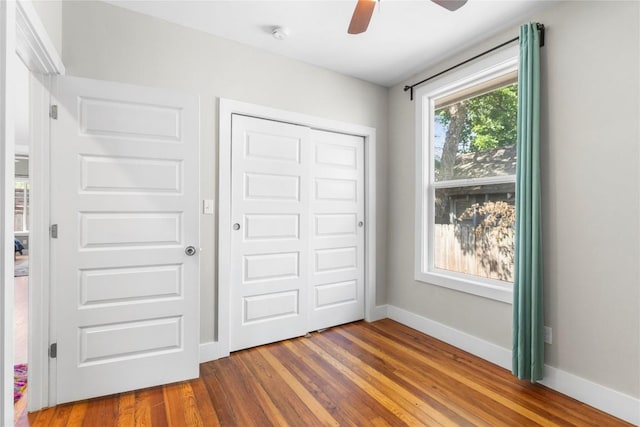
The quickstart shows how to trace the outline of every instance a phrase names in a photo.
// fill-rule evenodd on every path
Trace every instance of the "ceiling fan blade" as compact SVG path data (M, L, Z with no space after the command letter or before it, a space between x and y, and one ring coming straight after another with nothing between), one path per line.
M430 0L433 2L449 10L450 11L454 11L458 9L464 5L467 1L468 0Z
M376 4L376 0L358 0L357 4L352 17L348 30L348 34L358 34L362 33L366 31L372 16Z

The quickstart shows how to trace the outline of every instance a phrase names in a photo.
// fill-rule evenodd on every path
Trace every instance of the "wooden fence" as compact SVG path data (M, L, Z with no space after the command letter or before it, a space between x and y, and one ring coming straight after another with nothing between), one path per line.
M434 264L437 268L506 281L513 281L514 237L513 232L509 232L506 236L499 237L497 232L492 231L484 232L478 236L473 225L459 224L455 225L443 224L436 224L434 235Z

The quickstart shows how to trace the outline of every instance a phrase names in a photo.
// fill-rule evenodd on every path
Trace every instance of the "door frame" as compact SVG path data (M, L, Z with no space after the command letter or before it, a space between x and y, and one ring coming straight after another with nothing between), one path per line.
M14 265L10 252L9 239L13 231L13 204L9 198L13 180L14 166L10 159L14 154L14 120L12 114L13 109L6 108L13 99L14 93L11 83L14 72L13 67L15 44L15 34L13 29L15 24L15 3L9 2L0 2L0 162L3 172L0 173L0 233L0 262L4 273L1 278L2 303L0 310L3 314L0 320L0 348L3 357L0 366L0 397L2 401L0 407L0 424L5 425L13 425L13 403L10 399L9 390L13 381L12 373L13 369L13 307L14 303L13 278L10 273Z
M231 129L232 115L235 114L305 126L314 129L348 134L363 137L364 141L365 171L365 264L364 268L365 286L365 320L370 322L381 318L376 311L376 172L376 128L347 123L228 99L220 98L218 107L219 117L218 199L217 258L218 263L217 278L217 349L214 359L230 355L229 346L230 314L229 309L230 288L231 210Z
M31 2L27 0L10 0L0 5L0 62L0 106L5 106L12 102L15 95L11 86L6 83L12 80L14 63L17 54L30 71L30 131L32 143L30 150L30 180L40 188L32 194L32 225L29 238L38 249L30 251L31 262L29 304L30 315L29 338L29 374L30 382L28 408L32 411L49 405L49 361L47 351L49 340L49 279L48 266L49 248L48 229L49 225L48 198L48 164L50 76L64 74L65 69L58 53ZM7 164L3 175L0 179L0 210L3 214L0 234L3 244L0 250L2 266L5 272L0 285L2 297L9 309L3 306L3 315L0 319L0 346L4 362L0 371L1 391L0 421L5 425L13 425L13 403L9 390L13 385L13 298L13 257L10 252L9 239L13 232L13 206L12 195L14 142L12 109L2 108L5 113L0 118L0 132L5 142L0 148L0 160Z

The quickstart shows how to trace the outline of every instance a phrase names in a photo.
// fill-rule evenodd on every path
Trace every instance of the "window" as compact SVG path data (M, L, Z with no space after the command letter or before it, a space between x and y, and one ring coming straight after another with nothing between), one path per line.
M416 280L447 287L511 303L514 254L517 88L517 46L492 55L426 85L417 91L417 144L416 227L419 232L416 244Z
M26 178L16 178L15 181L14 204L14 232L29 232L30 198L30 189L29 180Z

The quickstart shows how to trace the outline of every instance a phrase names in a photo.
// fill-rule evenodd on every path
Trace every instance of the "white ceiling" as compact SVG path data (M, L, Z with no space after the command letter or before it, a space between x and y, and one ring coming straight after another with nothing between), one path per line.
M278 1L269 0L247 1L243 0L227 1L214 0L202 1L178 0L146 1L110 0L109 3L255 47L385 86L391 86L437 62L502 30L521 23L535 12L557 2L548 0L471 0L457 12L451 12L427 0L380 0L373 15L368 31L359 35L350 35L346 32L357 0L300 0ZM273 26L284 26L290 28L290 36L285 40L276 40L270 35Z

